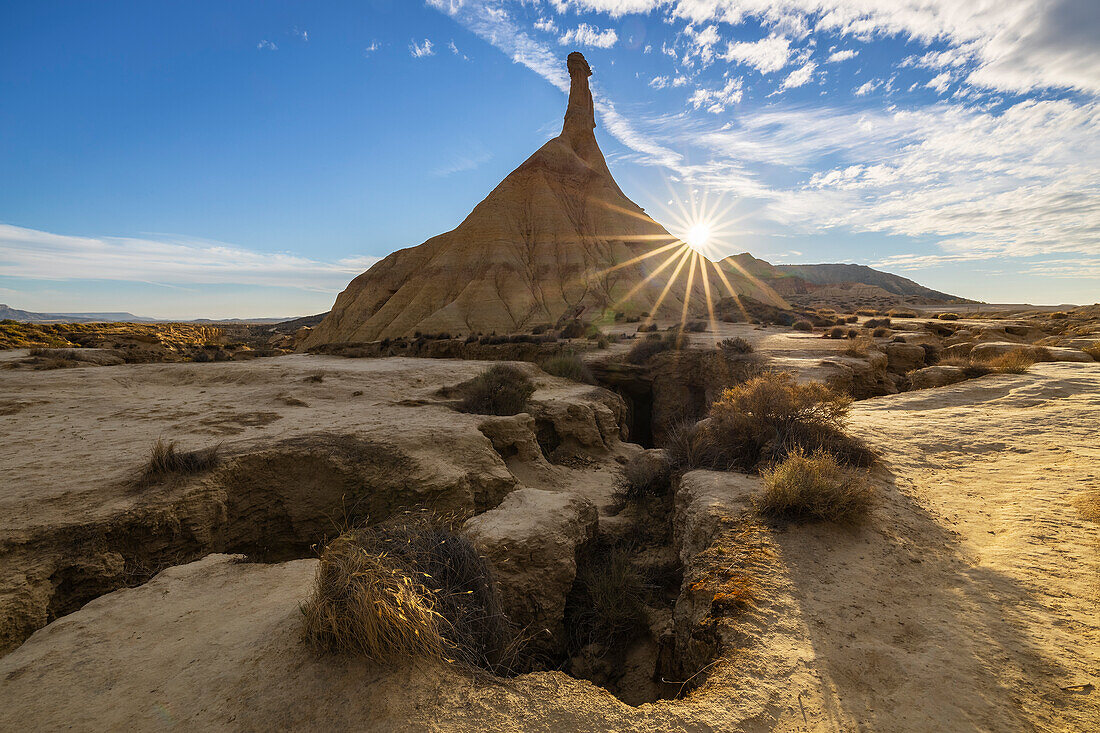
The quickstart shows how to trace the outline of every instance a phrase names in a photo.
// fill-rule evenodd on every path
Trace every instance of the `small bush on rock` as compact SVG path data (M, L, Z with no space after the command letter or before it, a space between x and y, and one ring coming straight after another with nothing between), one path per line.
M543 362L540 366L546 373L578 382L594 385L596 381L591 371L579 356L573 353L567 353L554 356Z
M810 321L806 320L798 320L792 324L791 328L797 331L809 332L813 330L813 325Z
M1026 373L1037 361L1034 355L1024 348L1019 348L988 360L988 365L995 371L1000 373L1021 374Z
M889 336L891 332L890 330L884 327L877 327L872 332L872 336L876 338L884 338Z
M953 356L940 359L937 365L944 366L950 366L960 368L967 379L973 379L990 373L994 370L987 363L975 361L968 357Z
M211 470L218 464L220 447L216 445L205 449L190 451L179 451L176 442L158 439L151 450L149 458L136 483L143 486L163 481L173 476L193 475Z
M798 520L821 520L839 522L857 522L865 517L872 505L874 494L872 485L865 474L840 465L833 456L821 451L806 454L800 449L792 452L780 463L761 472L764 483L764 491L754 499L754 508L765 517Z
M891 322L890 318L874 318L866 321L864 325L865 327L873 329L880 327L890 328Z
M525 410L527 401L535 391L535 386L529 377L517 367L507 364L497 364L490 367L479 375L458 387L463 397L459 408L464 412L495 415L515 415Z
M762 464L781 460L795 450L828 452L844 464L866 466L874 462L874 453L860 441L846 434L841 430L853 399L820 383L797 384L789 372L768 372L724 391L711 407L707 419L693 430L681 455L688 454L696 465L724 470L735 469L753 470Z
M959 314L951 312L937 314L937 319L947 321L952 321L959 320L960 317Z
M628 363L640 365L648 362L653 356L676 348L678 334L673 333L663 337L656 334L651 334L645 339L636 343L627 354L625 359Z
M754 352L753 346L745 339L741 337L734 337L722 340L718 345L719 349L724 353L729 354L746 354Z
M497 669L511 645L511 629L501 609L499 594L488 565L467 539L450 531L435 517L411 515L379 525L345 532L323 550L311 595L302 607L305 638L323 651L363 655L377 661L401 661L411 658L450 658L487 669Z
M624 501L633 501L646 497L663 495L669 488L671 476L671 466L668 459L664 457L658 452L638 454L623 466L616 495Z
M1091 356L1097 361L1100 361L1100 342L1097 342L1089 346L1086 346L1081 349Z

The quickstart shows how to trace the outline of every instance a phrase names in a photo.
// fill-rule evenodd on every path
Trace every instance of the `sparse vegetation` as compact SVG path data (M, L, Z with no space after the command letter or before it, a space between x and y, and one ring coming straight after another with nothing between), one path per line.
M555 355L543 362L540 366L546 373L578 382L595 385L596 381L591 371L579 356L571 352Z
M947 321L952 321L959 320L960 316L959 314L951 312L945 312L937 315L937 319Z
M855 357L866 357L870 352L879 350L875 343L868 337L863 336L854 339L844 350L844 355Z
M495 364L474 378L460 385L458 389L462 397L460 409L465 412L496 415L515 415L525 410L527 401L535 391L534 383L522 370L509 364Z
M876 327L872 332L872 336L876 338L884 338L890 336L891 332L888 328L882 327Z
M1097 361L1100 361L1100 340L1088 346L1086 346L1081 349L1091 356Z
M953 356L949 357L941 358L938 364L941 366L949 366L961 368L964 376L968 379L976 378L990 373L994 370L987 363L976 361L968 357Z
M769 372L726 390L710 408L708 419L671 437L668 446L675 459L683 465L729 470L733 469L754 470L761 465L781 460L795 450L828 452L843 464L866 466L874 461L874 453L860 441L844 433L842 427L852 401L850 397L819 383L798 384L788 372Z
M813 330L813 325L810 321L806 320L796 320L791 326L792 329L799 331L809 332Z
M448 658L488 669L498 669L510 647L511 629L501 610L499 593L488 566L466 538L452 532L435 517L406 516L379 526L352 530L341 535L323 550L311 595L302 607L305 638L324 651L362 655L377 661L399 661L411 658Z
M718 345L720 351L728 355L736 355L752 353L755 349L747 340L741 337L734 337L722 340Z
M839 326L834 326L821 335L823 338L836 339L844 338L846 332L845 329Z
M865 517L873 502L873 486L864 473L840 465L834 457L820 450L808 454L797 448L781 462L760 472L764 483L764 491L754 499L754 507L763 517L799 520L821 520L839 522L857 522Z
M574 645L579 648L591 643L598 643L609 646L630 635L643 623L645 591L643 577L631 563L629 554L625 550L618 548L607 553L602 557L580 569L575 580L581 596L577 600L571 622Z
M670 333L663 337L653 333L645 339L635 343L625 357L626 362L633 364L645 364L657 354L677 348L679 333Z
M164 481L172 477L199 474L210 470L217 466L220 458L220 446L217 445L203 449L190 451L182 451L178 449L176 441L166 441L160 437L151 449L149 457L136 482L141 487Z
M890 318L873 318L866 321L864 324L865 328L875 329L880 327L887 328L891 327L891 322Z
M1038 360L1025 348L1019 348L988 360L988 365L995 371L1000 373L1019 374L1026 373Z
M1053 320L1068 319L1068 313L1063 311L1056 311L1049 314L1049 318Z
M684 325L683 330L684 330L690 333L699 333L707 331L707 323L703 321L690 321Z
M643 453L634 457L623 466L616 493L622 501L634 501L645 497L663 495L669 488L671 477L671 466L668 459L657 453Z
M648 324L644 324L638 327L637 332L640 333L656 332L659 329L655 323L650 323Z

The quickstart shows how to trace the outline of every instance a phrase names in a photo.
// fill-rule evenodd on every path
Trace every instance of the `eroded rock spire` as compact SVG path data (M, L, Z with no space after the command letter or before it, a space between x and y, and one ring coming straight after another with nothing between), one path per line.
M571 82L568 103L564 121L562 135L574 140L579 136L592 137L595 126L593 101L587 78L592 74L589 64L580 52L573 52L568 55L567 64Z

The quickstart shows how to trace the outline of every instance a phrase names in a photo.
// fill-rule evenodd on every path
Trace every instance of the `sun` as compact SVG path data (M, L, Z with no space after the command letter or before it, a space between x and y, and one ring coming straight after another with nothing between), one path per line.
M686 243L693 249L697 251L703 251L710 239L710 227L704 223L697 223L691 227L686 236Z

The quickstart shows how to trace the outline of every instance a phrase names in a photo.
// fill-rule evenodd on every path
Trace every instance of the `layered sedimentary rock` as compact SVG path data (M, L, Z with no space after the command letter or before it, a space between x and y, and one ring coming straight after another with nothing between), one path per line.
M337 342L356 342L423 333L517 332L570 315L593 319L611 312L682 317L686 298L691 314L705 313L708 288L714 300L734 292L780 306L785 301L770 287L736 268L723 268L722 275L712 263L690 250L624 195L611 174L594 135L595 122L588 80L591 71L582 54L573 52L568 59L571 86L563 130L505 178L455 229L415 247L393 253L356 278L338 297L332 311L305 341L303 348Z

